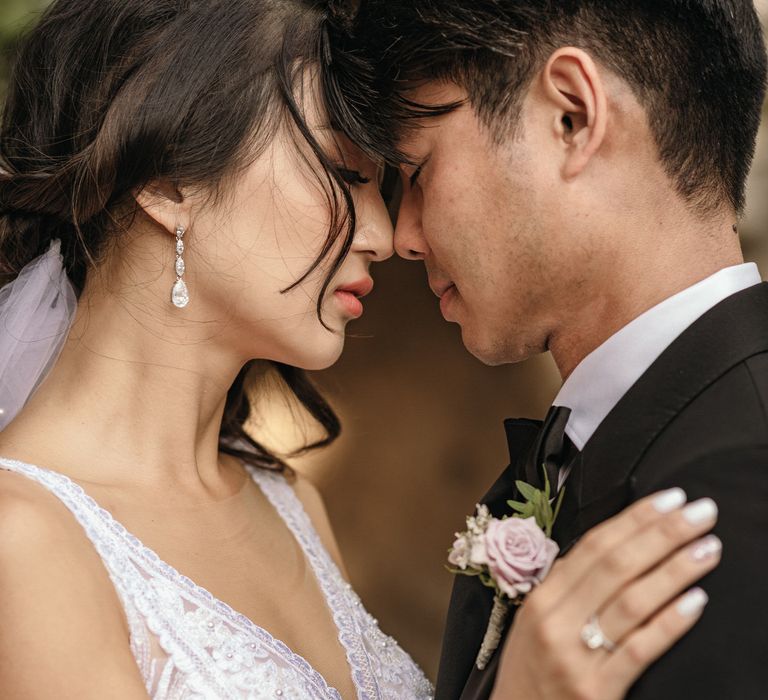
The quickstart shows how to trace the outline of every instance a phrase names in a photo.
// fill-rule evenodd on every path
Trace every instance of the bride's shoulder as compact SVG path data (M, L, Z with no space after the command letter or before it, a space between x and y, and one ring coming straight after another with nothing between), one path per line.
M12 697L59 697L64 687L68 696L85 699L108 697L135 700L146 696L140 674L131 653L128 628L117 594L97 553L74 517L58 499L39 484L18 473L0 470L0 620L0 657L9 662L0 666L0 686Z
M346 578L348 577L322 495L316 485L308 478L294 471L295 476L291 480L291 484L295 492L323 544Z
M72 593L84 587L95 593L102 587L101 600L108 599L110 591L115 595L104 566L93 545L74 516L62 502L39 483L19 473L0 469L0 593L10 587L18 591L28 583L42 594L51 593L50 589L57 588L57 598L62 589L70 588Z
M24 576L36 581L36 585L45 585L45 580L37 578L47 569L47 576L51 575L58 561L64 555L74 569L92 573L100 564L98 556L83 530L73 515L60 500L40 484L21 474L0 469L0 572L0 581L12 575L19 584Z
M39 484L24 475L0 468L0 548L14 547L21 541L27 545L38 539L39 535L55 532L62 528L66 531L71 525L72 517L60 501Z

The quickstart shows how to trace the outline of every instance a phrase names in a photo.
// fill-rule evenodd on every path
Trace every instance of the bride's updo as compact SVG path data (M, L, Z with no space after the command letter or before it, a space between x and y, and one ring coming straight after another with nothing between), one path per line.
M341 252L328 273L329 281L348 252L354 232L354 211L348 187L308 128L298 94L307 70L315 71L328 104L340 106L331 66L329 39L334 23L329 4L304 0L55 0L21 44L9 86L0 132L0 284L12 280L27 263L48 249L52 239L61 239L66 271L78 292L83 289L89 271L102 259L112 241L127 229L138 207L133 196L150 182L163 181L180 188L200 188L216 197L222 184L259 156L284 124L308 145L320 166L318 177L327 194L332 220L326 244L315 267L342 236ZM229 391L221 437L225 451L241 454L232 441L246 440L251 462L279 468L280 461L246 435L242 427L252 411L244 389L248 365ZM299 369L275 364L292 391L328 432L324 445L339 433L336 417Z

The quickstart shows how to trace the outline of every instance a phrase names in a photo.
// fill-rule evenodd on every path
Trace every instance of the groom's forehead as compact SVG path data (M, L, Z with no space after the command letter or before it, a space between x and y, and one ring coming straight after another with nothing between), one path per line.
M420 107L433 109L449 105L458 105L444 114L427 114L423 116L407 116L392 124L393 131L396 135L397 146L408 155L410 149L418 148L424 141L432 136L439 137L440 133L440 128L446 121L450 121L451 116L460 109L471 108L467 91L462 87L453 82L441 80L423 82L403 93L402 97L412 105Z

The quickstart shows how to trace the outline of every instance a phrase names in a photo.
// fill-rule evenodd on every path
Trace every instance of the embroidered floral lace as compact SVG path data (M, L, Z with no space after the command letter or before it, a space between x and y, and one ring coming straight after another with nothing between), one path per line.
M270 698L305 700L340 700L340 696L311 665L272 635L167 564L129 532L67 476L21 462L0 458L0 467L34 479L60 499L75 516L100 555L124 607L130 630L132 651L151 697L158 700L252 700ZM339 571L318 536L295 493L281 475L247 467L250 474L294 534L314 570L336 624L350 666L358 700L427 700L434 691L422 672L394 640L383 633Z

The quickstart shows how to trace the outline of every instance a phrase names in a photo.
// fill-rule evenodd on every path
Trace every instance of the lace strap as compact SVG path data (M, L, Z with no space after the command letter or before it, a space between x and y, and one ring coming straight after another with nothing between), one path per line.
M346 652L347 658L358 693L359 700L374 700L382 696L371 663L371 659L365 648L363 636L362 605L350 584L345 581L336 564L325 547L296 493L282 474L259 469L246 464L246 468L298 541L315 574L339 632L339 640Z

